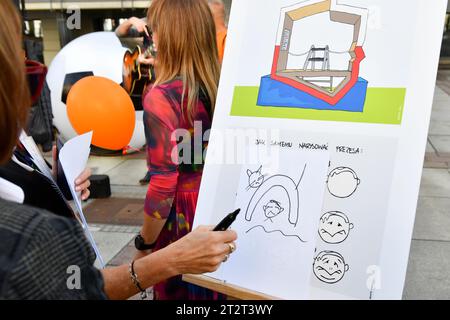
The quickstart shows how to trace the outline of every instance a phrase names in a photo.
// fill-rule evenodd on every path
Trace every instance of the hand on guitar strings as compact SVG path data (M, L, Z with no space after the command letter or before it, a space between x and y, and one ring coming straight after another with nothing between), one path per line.
M146 56L145 54L141 54L140 56L139 54L138 60L139 64L150 65L154 65L155 61L155 58L152 56Z

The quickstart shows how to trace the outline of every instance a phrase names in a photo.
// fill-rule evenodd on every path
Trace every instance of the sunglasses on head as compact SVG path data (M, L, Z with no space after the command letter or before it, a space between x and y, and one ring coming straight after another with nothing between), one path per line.
M25 62L26 66L26 70L32 103L36 103L39 98L44 85L45 79L47 72L47 67L39 62L31 60L26 60Z

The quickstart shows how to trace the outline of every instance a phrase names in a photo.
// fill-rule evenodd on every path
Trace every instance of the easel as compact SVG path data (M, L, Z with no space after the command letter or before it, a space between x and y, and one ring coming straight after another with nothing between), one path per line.
M272 296L240 287L225 283L225 282L203 275L183 275L183 281L221 293L228 296L228 300L279 300L281 299Z

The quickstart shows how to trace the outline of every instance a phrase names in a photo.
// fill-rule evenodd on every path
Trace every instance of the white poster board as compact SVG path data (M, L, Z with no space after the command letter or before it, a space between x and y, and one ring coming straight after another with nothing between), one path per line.
M262 227L250 237L248 230L251 223L243 211L233 227L239 233L238 250L212 277L281 298L340 299L401 299L403 289L420 183L447 1L405 0L394 1L386 0L237 0L233 3L218 98L194 224L215 224L237 207L245 207L252 195L265 186L272 175L288 175L294 180L296 170L309 163L316 163L308 172L312 180L303 180L309 190L299 202L310 207L300 210L299 227L309 240L302 249L295 249L293 238L281 237L279 232L265 232ZM290 221L289 212L283 210L287 200L263 199L254 207L266 224L279 220ZM321 179L323 163L327 157L326 179Z

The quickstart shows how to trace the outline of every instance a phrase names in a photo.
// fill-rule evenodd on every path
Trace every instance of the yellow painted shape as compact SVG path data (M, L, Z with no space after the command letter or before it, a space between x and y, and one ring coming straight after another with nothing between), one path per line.
M296 21L306 17L325 12L330 11L331 7L331 0L327 0L325 1L310 5L300 8L287 12L288 16L293 20Z

